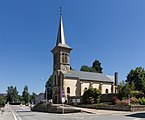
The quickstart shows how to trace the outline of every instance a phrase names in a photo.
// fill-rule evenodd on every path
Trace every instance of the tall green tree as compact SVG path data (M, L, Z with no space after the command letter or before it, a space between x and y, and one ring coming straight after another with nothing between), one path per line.
M95 60L92 65L91 67L90 67L86 65L81 66L81 67L80 71L93 72L102 73L103 68L101 66L101 62L100 64L99 60Z
M25 102L25 104L29 102L30 98L30 95L28 90L28 86L25 86L23 92L22 93L23 99Z
M90 71L90 67L86 65L85 65L81 66L80 72L81 71L91 72Z
M37 95L36 93L32 92L32 95L30 95L30 101L32 104L32 101L35 105L35 99Z
M4 106L6 102L6 97L4 96L0 96L0 107L4 107Z
M127 76L127 80L125 81L128 82L131 86L132 82L133 82L135 90L144 92L145 94L145 72L144 68L140 67L138 67L136 68L131 70Z
M46 83L45 87L46 87L47 92L45 90L45 95L46 97L46 92L47 94L47 99L52 99L52 75L51 75Z
M19 98L17 88L12 86L9 86L6 91L7 91L7 95L6 98L7 100L5 101L10 102L15 102L19 101Z
M94 72L101 73L102 73L103 68L101 66L101 62L100 64L99 60L95 60L92 65L92 68L96 71Z

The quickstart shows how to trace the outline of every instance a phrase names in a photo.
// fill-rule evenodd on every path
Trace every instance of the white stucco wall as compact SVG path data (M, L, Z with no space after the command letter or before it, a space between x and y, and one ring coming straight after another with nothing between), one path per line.
M111 89L112 85L110 84L106 84L108 83L102 85L102 94L105 94L106 93L106 89L108 89L108 93L111 93Z
M71 88L70 89L70 94L68 95L72 96L76 96L77 82L77 80L73 79L75 80L71 79L64 79L64 91L66 96L67 94L67 87Z
M83 80L79 82L79 80L75 79L64 79L64 90L66 97L67 95L67 87L71 88L70 89L70 94L68 95L73 96L80 96L81 95L82 96L84 92L85 88L87 88L88 89L90 85L91 81L83 81ZM102 83L102 89L101 93L104 94L106 93L106 89L108 89L108 93L111 93L112 83ZM93 89L94 88L100 89L100 82L92 82ZM79 88L77 87L80 86Z

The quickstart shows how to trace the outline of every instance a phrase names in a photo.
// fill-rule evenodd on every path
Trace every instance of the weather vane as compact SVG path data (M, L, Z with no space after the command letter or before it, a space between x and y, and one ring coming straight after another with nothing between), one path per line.
M59 9L60 7L60 15L62 15L62 7L60 5Z

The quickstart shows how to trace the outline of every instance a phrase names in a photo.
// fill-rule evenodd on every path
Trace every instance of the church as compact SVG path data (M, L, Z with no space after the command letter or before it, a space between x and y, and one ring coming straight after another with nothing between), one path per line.
M57 38L56 45L51 51L53 54L53 64L52 91L52 97L53 103L62 103L62 96L67 102L69 96L79 97L83 95L84 91L89 88L90 84L93 88L96 88L100 90L102 94L115 93L117 92L118 77L118 73L117 72L112 76L107 75L100 73L91 72L87 72L81 71L71 70L70 59L70 53L72 49L69 45L68 46L65 39L64 30L62 16L61 14L60 17L58 32Z

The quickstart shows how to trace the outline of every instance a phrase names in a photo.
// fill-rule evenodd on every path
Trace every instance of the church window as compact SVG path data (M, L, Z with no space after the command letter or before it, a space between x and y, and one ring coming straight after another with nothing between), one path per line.
M65 54L65 63L69 62L68 61L67 58L67 54Z
M56 85L56 76L55 74L54 85L55 87Z
M57 60L57 56L55 54L54 56L54 64L56 64Z
M110 90L106 89L106 93L109 93L109 91Z
M70 87L67 87L67 94L70 94Z
M61 82L61 76L59 74L58 81L58 86L60 86Z
M65 55L66 54L62 53L62 63L66 62L65 61Z
M85 87L84 89L86 92L87 88L87 87Z

